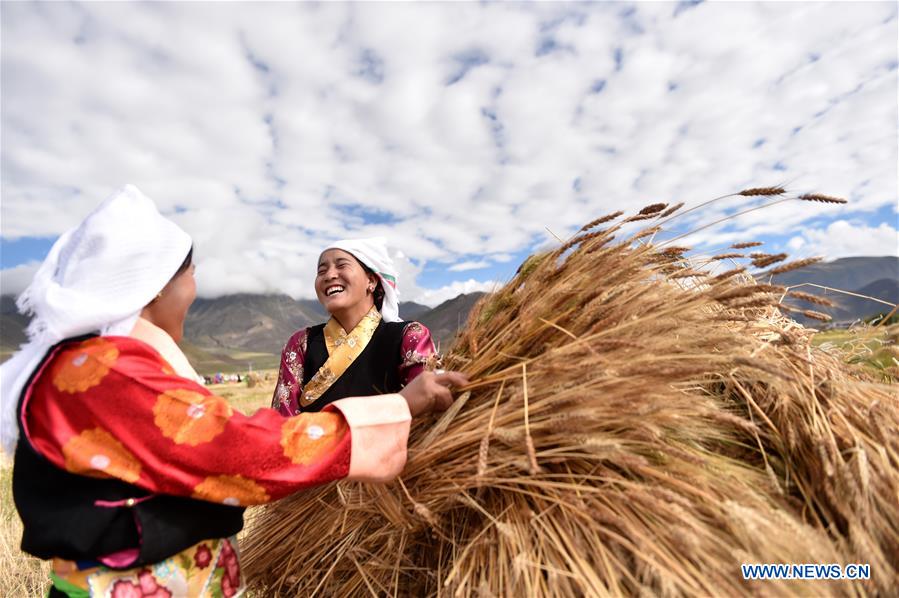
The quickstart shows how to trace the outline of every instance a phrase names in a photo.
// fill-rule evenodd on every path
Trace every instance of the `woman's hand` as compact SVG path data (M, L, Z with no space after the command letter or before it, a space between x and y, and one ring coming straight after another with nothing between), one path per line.
M445 411L454 401L449 388L467 385L469 380L463 373L451 371L436 373L438 372L424 371L399 392L406 400L413 418L433 411Z

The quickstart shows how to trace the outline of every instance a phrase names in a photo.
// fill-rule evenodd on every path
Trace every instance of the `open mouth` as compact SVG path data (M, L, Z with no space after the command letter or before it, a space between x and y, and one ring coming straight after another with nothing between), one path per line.
M329 286L325 291L325 295L329 297L334 296L337 294L341 293L345 290L343 286L339 285Z

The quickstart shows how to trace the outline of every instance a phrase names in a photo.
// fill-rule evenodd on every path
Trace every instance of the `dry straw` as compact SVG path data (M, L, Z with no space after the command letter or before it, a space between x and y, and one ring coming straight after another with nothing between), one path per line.
M298 494L255 512L243 554L248 581L263 595L378 596L832 595L891 596L899 583L899 411L894 386L876 382L868 373L810 345L811 334L777 310L783 288L757 284L740 268L695 283L671 277L696 268L686 259L679 268L650 244L618 241L604 231L575 238L561 251L531 257L507 285L480 301L446 357L447 367L465 371L472 380L464 406L414 425L403 479L382 486L342 483ZM740 563L870 563L871 581L743 581Z

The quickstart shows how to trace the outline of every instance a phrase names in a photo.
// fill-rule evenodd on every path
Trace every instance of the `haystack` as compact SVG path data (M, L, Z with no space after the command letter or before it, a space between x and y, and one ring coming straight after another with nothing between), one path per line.
M725 255L682 257L687 248L653 240L661 231L652 225L616 241L630 221L661 221L673 212L662 203L613 225L620 213L594 221L557 249L528 259L511 282L482 300L446 357L446 367L465 371L473 381L447 414L414 425L408 463L400 480L381 486L341 483L293 496L255 512L242 554L250 583L268 594L340 596L375 595L417 596L752 595L890 595L899 585L899 411L896 386L809 344L812 333L784 316L790 293L746 275L750 260L760 269L783 263L784 256L730 250ZM870 581L746 581L740 572L743 563L870 564Z

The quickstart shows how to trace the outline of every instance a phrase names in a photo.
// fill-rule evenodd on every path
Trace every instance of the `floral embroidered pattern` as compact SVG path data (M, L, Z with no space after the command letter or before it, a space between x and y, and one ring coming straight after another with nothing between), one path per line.
M304 465L310 465L333 450L347 431L345 419L333 413L311 413L301 418L288 418L282 426L281 443L285 455L294 463Z
M417 343L420 339L424 332L423 326L418 322L413 321L407 324L404 329L404 337L412 341Z
M286 362L290 372L297 381L302 381L304 372L303 362L297 359L298 353L295 351L291 351L287 354L287 358ZM305 353L305 346L306 340L304 336L302 349Z
M285 416L293 415L296 411L296 399L302 390L304 371L304 364L307 342L307 329L302 329L292 335L282 350L278 381L273 396L271 406Z
M138 574L138 579L137 583L127 580L119 580L114 583L111 594L111 598L172 598L172 592L159 585L156 579L150 571L145 569Z
M140 476L141 466L138 460L117 440L111 434L100 428L94 428L83 432L67 441L62 449L65 460L65 467L67 471L92 477L114 477L130 483L137 481Z
M210 565L212 561L212 552L208 546L204 543L203 543L198 546L194 556L194 563L197 568L204 569Z
M326 363L318 371L307 387L300 393L299 400L300 404L304 406L309 405L320 397L338 378Z
M276 387L275 399L276 405L272 406L283 407L288 407L290 397L292 384L290 382L282 381Z
M153 598L185 597L198 598L218 598L238 595L243 590L239 560L235 538L206 540L154 565L125 570L115 570L102 566L79 571L72 562L71 571L53 570L57 575L69 583L84 590L88 595L122 598L148 597Z
M159 395L153 408L154 422L166 437L171 439L177 444L186 444L193 446L210 441L224 431L225 427L233 412L232 408L225 399L214 395L209 395L185 389L173 389Z
M100 337L86 340L58 357L52 366L51 377L54 385L58 390L69 393L83 392L95 386L99 385L119 356L119 350L115 345Z
M434 369L440 367L440 359L430 335L430 331L424 326L417 322L410 322L404 327L399 369L401 382L404 387L426 369Z
M239 475L232 476L227 475L208 477L194 488L193 498L235 506L244 506L268 502L270 497L263 487L252 480Z
M405 352L403 356L403 361L402 366L408 367L409 366L419 364L424 364L428 362L429 356L418 352L414 350L410 350Z
M31 434L25 439L57 468L78 475L119 479L136 484L149 492L191 497L208 476L241 476L259 485L232 483L226 489L233 491L214 493L214 482L201 487L215 501L233 497L237 503L256 503L282 497L311 484L344 477L348 469L349 434L342 436L337 448L310 465L299 465L286 456L281 444L284 419L264 409L248 417L232 409L223 398L212 396L203 388L177 376L163 376L161 356L145 343L125 337L106 337L121 352L114 368L104 382L88 391L71 394L57 389L50 374L56 359L66 355L68 347L80 346L80 340L61 348L31 386L31 399L23 415Z
M238 556L230 542L226 542L222 545L222 549L216 565L215 577L220 579L222 597L229 598L237 594L241 588L240 566Z

